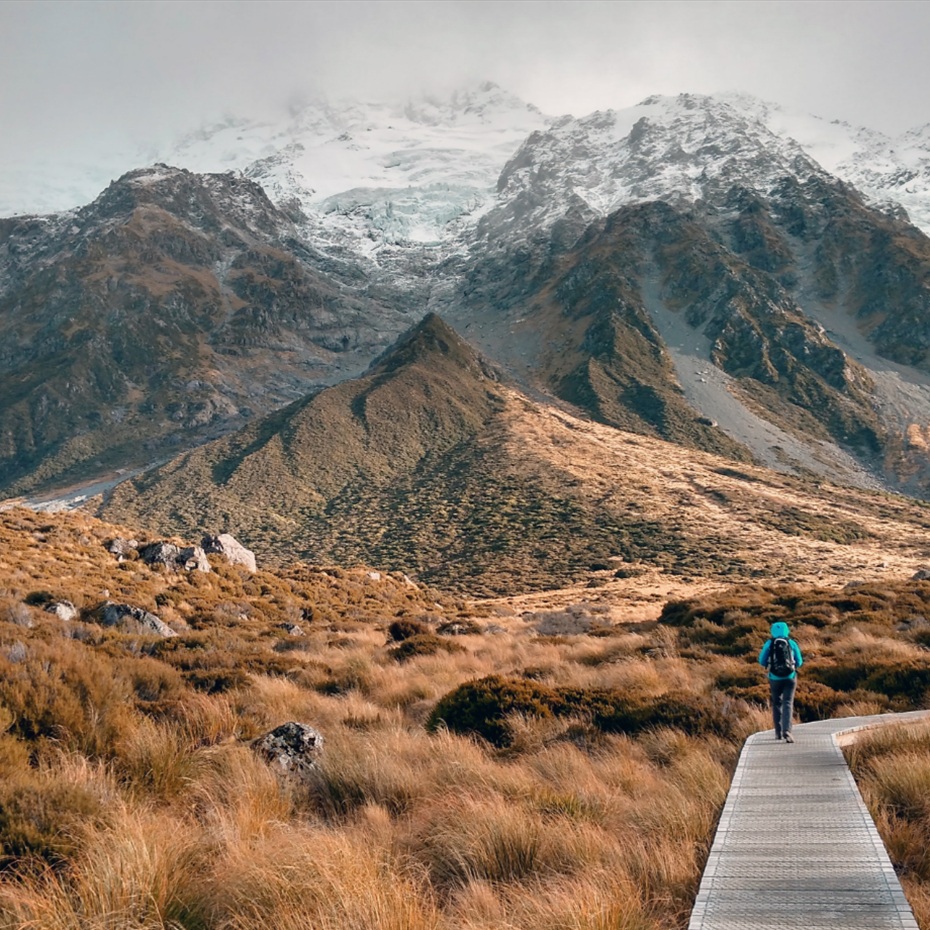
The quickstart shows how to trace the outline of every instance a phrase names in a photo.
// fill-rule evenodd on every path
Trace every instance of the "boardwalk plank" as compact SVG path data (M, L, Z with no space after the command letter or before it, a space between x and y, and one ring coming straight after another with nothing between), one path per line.
M793 744L776 741L772 730L752 735L744 745L689 922L689 930L909 930L918 928L879 836L834 736L863 727L920 719L928 713L922 712L823 721L795 726Z

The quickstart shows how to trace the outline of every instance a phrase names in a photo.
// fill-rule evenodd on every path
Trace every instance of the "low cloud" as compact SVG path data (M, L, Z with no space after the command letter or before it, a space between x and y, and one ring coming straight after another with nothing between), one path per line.
M817 113L894 132L928 121L924 100L930 62L922 47L930 25L930 5L898 2L626 2L327 2L10 2L0 4L0 154L92 151L125 140L164 139L227 113L277 113L294 100L314 96L393 96L444 91L473 80L492 79L551 113L585 113L597 108L630 106L651 93L708 92L737 89Z

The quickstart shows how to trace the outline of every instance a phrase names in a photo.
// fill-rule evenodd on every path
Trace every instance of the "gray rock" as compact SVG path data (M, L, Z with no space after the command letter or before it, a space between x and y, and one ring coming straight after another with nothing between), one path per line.
M179 570L179 559L181 551L179 547L168 542L160 541L146 546L140 550L140 557L148 565L163 564L171 570L175 571Z
M107 551L117 556L118 561L121 562L125 560L130 552L137 549L139 544L137 540L133 539L125 539L120 537L116 537L111 541L107 547Z
M279 628L286 631L290 636L299 637L305 635L302 629L298 624L288 623L279 624Z
M919 581L930 580L930 568L923 567L916 572L911 578L910 580L915 581Z
M55 601L48 604L44 607L44 611L55 615L59 619L65 621L70 621L76 618L79 612L75 606L69 601L65 600Z
M140 552L140 558L149 565L164 564L169 570L176 571L184 570L188 571L197 570L210 573L211 569L205 553L201 547L189 547L181 548L171 543L160 541L144 547Z
M251 572L256 572L257 566L254 553L244 547L231 534L222 534L218 535L207 535L202 538L201 546L205 552L219 554L225 557L230 564L237 565L242 565Z
M322 750L324 740L321 734L311 726L295 722L287 722L252 742L252 748L257 752L279 773L301 777L308 775L314 768Z
M141 608L124 604L109 604L104 607L102 614L102 625L110 627L119 627L122 631L144 635L154 634L166 638L179 635L157 616L148 612Z
M187 547L180 550L178 561L179 565L187 571L195 570L205 572L211 572L212 570L203 548L199 547Z

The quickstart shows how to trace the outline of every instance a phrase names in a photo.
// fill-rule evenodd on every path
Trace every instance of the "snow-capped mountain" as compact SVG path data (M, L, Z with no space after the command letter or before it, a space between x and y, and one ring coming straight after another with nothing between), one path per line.
M105 154L96 172L83 165L65 166L56 164L9 166L0 182L0 216L16 213L61 211L88 203L111 179L142 164L164 163L201 173L240 172L261 184L275 203L302 218L311 237L367 255L381 246L404 243L415 247L436 244L490 207L499 171L527 135L550 122L536 107L487 82L440 97L427 96L397 104L351 101L311 101L272 121L233 118L198 130L169 145Z
M128 172L90 206L54 216L0 220L0 361L6 358L10 389L0 392L0 421L17 425L0 434L9 474L33 486L133 458L95 418L105 406L133 427L134 453L184 439L173 424L192 423L205 430L230 429L236 417L267 412L312 387L350 377L427 309L442 313L464 336L528 385L569 402L604 423L700 449L851 481L930 489L930 242L887 198L899 188L915 200L907 212L920 218L923 157L930 159L930 129L912 132L901 146L876 133L802 116L743 95L651 97L631 108L553 119L490 83L443 98L425 98L402 105L310 102L276 121L226 120L158 151L156 166ZM115 343L152 386L169 385L155 404L129 375L78 404L70 371L85 370L91 345L97 367L114 370L109 348ZM902 151L913 162L909 180L901 180ZM186 384L206 394L189 403Z
M264 120L232 117L162 145L109 147L93 161L70 163L63 159L5 165L0 181L0 214L58 212L88 203L111 180L126 171L159 162L202 173L237 171L260 183L277 206L301 212L308 237L330 247L347 248L376 262L382 246L389 261L395 245L416 249L451 242L474 227L489 210L509 203L528 182L520 168L539 160L540 146L549 147L545 183L535 189L546 200L544 211L532 206L527 221L554 220L574 206L593 216L645 199L698 199L735 178L763 193L774 177L791 174L802 178L818 168L856 187L870 202L902 204L915 224L930 233L930 123L893 139L877 131L799 112L740 93L648 98L637 106L556 120L488 81L441 97L426 96L397 103L313 100L293 107L279 118Z
M355 248L368 252L382 244L437 245L461 218L478 216L491 205L494 186L502 166L526 136L549 122L540 111L489 82L442 98L425 97L394 106L382 103L309 103L278 124L233 121L189 136L159 159L197 171L239 170L260 183L277 203L300 208L324 236L347 236Z
M852 185L871 202L877 205L899 204L907 210L910 221L930 235L930 123L914 128L896 137L890 137L878 131L797 111L744 94L720 94L715 98L762 123L776 135L795 142L826 171Z
M719 203L735 184L767 196L787 175L805 183L812 175L825 174L794 140L775 134L762 121L710 96L684 95L676 97L650 97L637 106L621 110L599 111L582 118L562 117L545 130L531 135L506 165L498 182L498 203L479 223L479 233L492 239L505 238L511 245L521 234L537 238L557 220L574 211L583 224L608 214L625 205L658 200L674 203L704 201Z

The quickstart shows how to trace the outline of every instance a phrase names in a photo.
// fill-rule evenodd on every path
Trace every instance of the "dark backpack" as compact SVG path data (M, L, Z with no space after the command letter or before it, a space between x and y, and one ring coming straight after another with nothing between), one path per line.
M772 639L767 661L767 668L772 675L781 678L787 678L796 671L797 665L793 650L788 639L782 637Z

